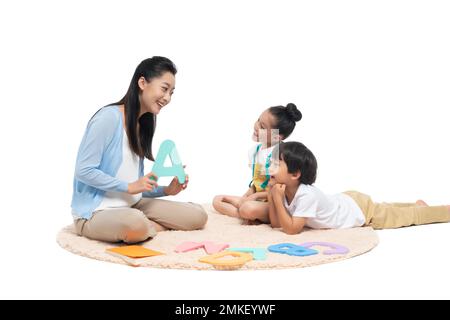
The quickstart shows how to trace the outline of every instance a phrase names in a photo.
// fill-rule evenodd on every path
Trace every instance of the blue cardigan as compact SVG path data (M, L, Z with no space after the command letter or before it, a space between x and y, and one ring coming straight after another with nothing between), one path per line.
M107 106L99 110L91 119L88 124L79 148L76 163L73 185L72 207L73 211L72 214L81 218L90 219L94 210L99 206L104 197L105 192L109 191L120 192L127 192L128 188L128 182L119 180L115 177L122 162L122 145L124 130L121 112L117 106ZM165 196L163 186L159 186L152 191L143 193L142 196L151 198ZM143 158L140 158L139 167L139 177L144 176L144 169Z

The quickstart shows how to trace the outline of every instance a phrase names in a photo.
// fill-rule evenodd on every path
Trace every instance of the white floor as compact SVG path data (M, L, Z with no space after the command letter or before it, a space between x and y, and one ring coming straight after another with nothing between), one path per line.
M384 230L379 232L380 244L373 250L361 256L343 261L309 268L266 271L255 271L215 272L134 268L87 259L65 251L56 244L53 233L44 236L48 244L44 247L34 247L30 243L29 252L17 253L13 259L3 256L2 263L0 298L60 298L167 299L329 299L339 298L366 299L370 298L381 299L408 298L441 299L450 299L450 255L449 251L450 235L450 224L431 225L393 230Z

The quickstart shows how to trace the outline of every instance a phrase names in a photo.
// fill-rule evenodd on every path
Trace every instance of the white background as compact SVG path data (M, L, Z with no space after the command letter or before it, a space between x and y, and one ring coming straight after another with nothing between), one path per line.
M175 1L19 1L0 2L1 170L1 213L0 298L283 299L348 298L450 298L450 224L444 224L379 231L380 244L369 253L345 261L303 269L239 272L206 272L131 268L76 256L60 248L55 240L58 230L71 222L70 206L75 158L87 121L99 107L118 100L124 95L135 68L140 61L154 55L168 56L178 67L176 90L172 102L159 116L154 153L163 139L173 139L191 177L189 189L173 199L205 203L218 193L243 194L251 174L245 163L254 121L266 107L295 102L304 116L289 140L300 140L312 149L319 161L318 186L329 194L354 189L370 194L377 201L414 201L421 198L433 204L450 203L448 130L450 99L450 5L445 1Z

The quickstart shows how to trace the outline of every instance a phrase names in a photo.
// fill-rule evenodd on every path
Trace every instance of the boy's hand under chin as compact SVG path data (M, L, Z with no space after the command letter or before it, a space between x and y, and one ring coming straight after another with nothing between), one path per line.
M286 185L284 184L275 183L271 188L270 191L273 198L283 199L285 197L285 193Z

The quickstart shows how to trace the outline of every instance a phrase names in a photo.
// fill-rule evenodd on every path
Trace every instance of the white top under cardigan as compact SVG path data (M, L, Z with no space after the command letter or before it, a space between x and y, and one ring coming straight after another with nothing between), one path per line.
M124 131L123 138L123 151L122 162L116 175L116 178L131 183L139 179L139 157L133 153L129 145L127 134ZM98 207L93 211L115 208L131 207L143 198L141 193L135 194L134 195L124 192L107 191L102 201Z

